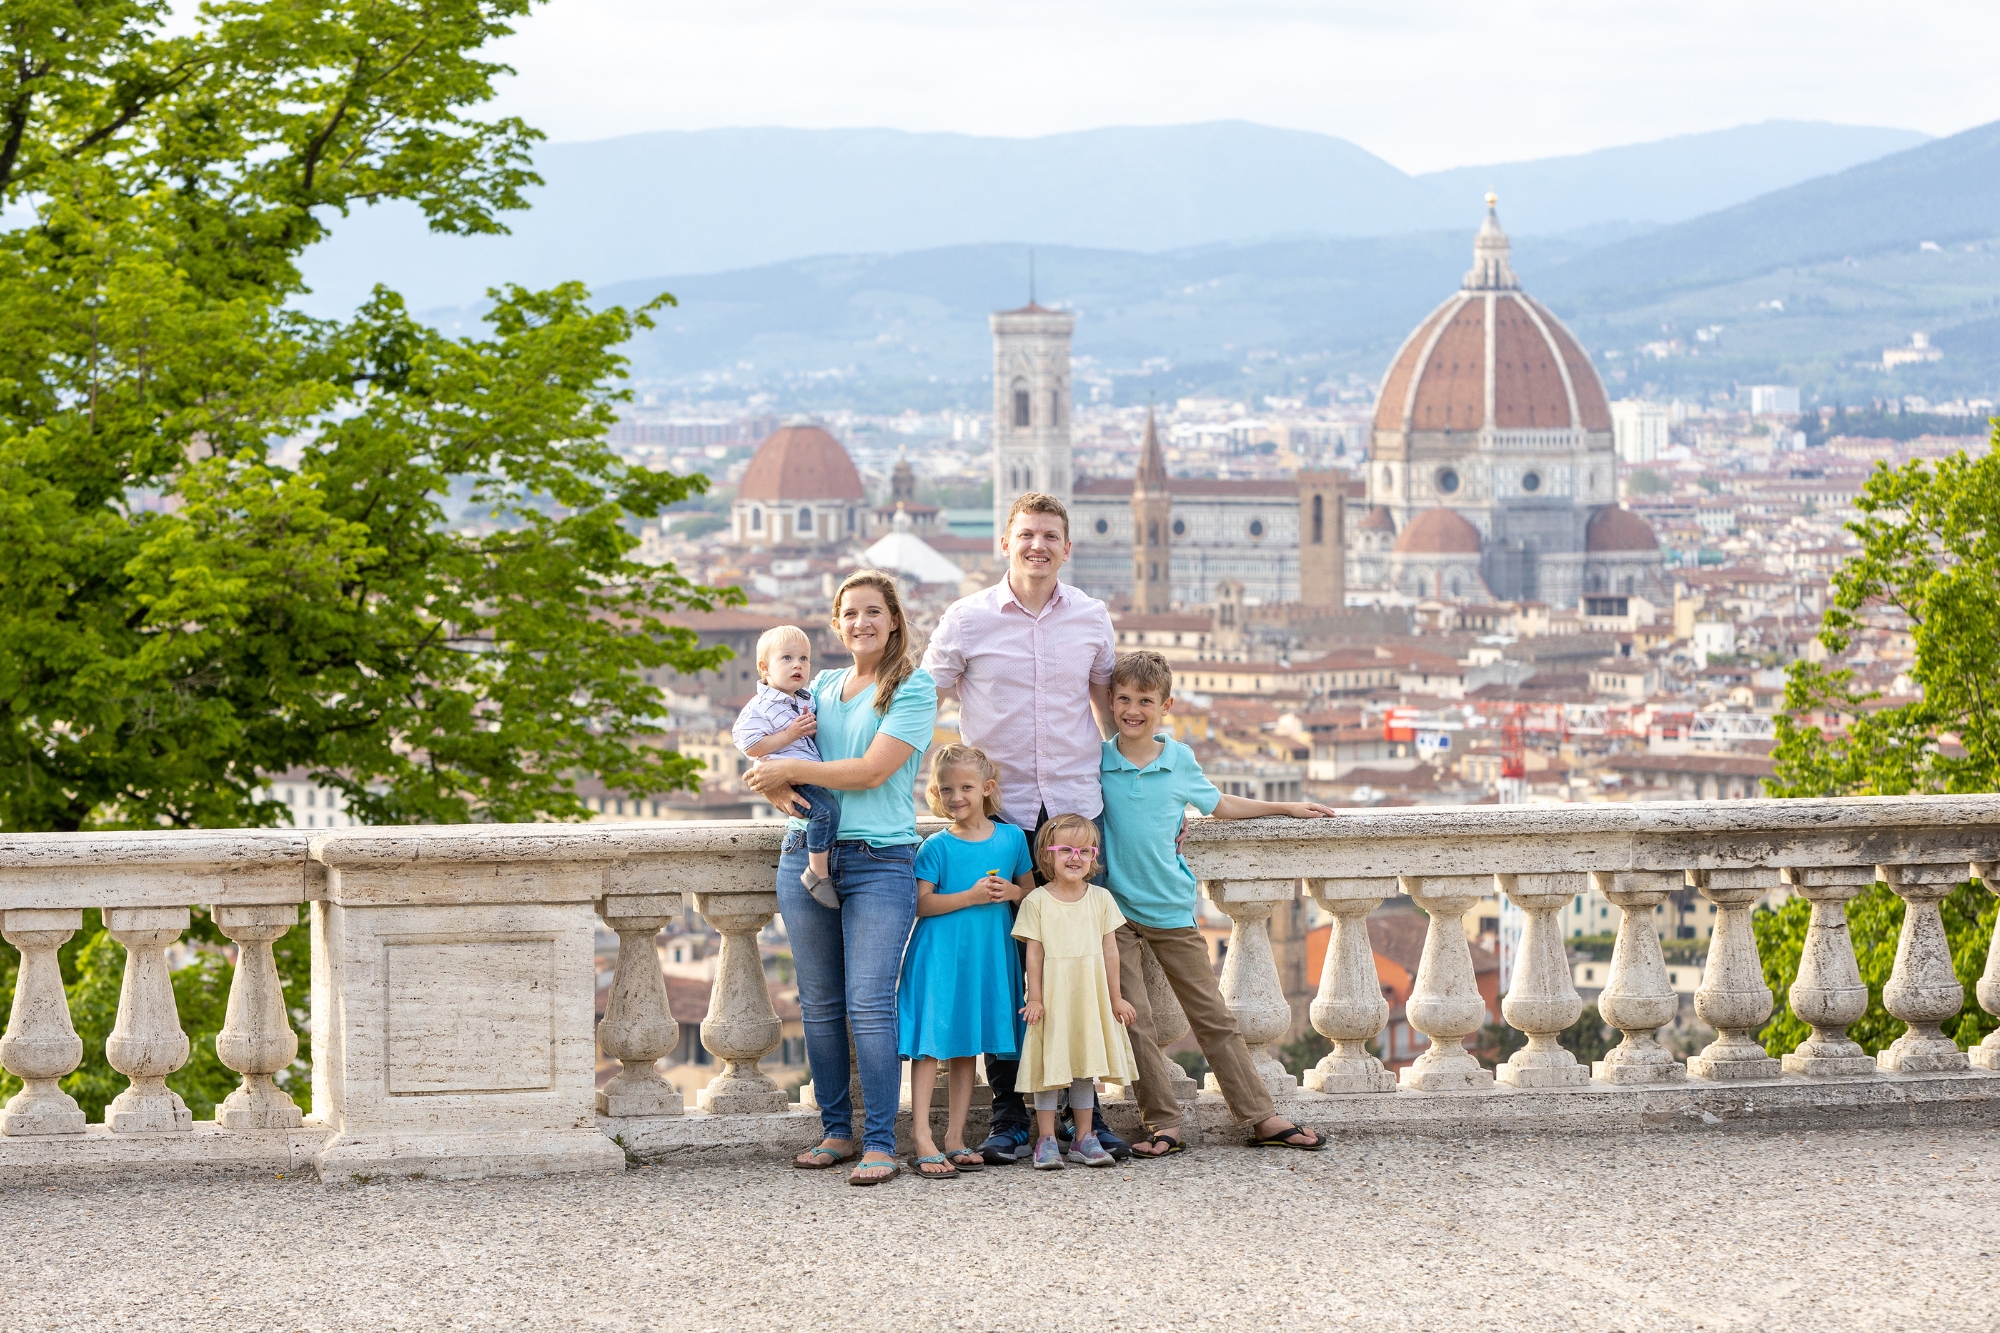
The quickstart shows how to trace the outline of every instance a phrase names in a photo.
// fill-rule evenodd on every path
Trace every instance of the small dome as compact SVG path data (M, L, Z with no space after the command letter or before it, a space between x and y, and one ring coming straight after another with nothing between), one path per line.
M1658 551L1659 544L1653 528L1647 520L1627 509L1617 506L1608 506L1601 509L1589 520L1586 530L1586 553L1641 552Z
M861 501L867 497L862 481L848 453L830 433L813 425L785 425L761 442L743 475L737 491L740 499L774 502L817 501Z
M1458 554L1478 554L1481 549L1480 535L1475 527L1454 511L1440 506L1426 511L1411 520L1394 544L1393 550L1398 553L1413 555Z
M1372 508L1359 525L1359 530L1363 531L1395 533L1393 517L1387 507L1378 505Z

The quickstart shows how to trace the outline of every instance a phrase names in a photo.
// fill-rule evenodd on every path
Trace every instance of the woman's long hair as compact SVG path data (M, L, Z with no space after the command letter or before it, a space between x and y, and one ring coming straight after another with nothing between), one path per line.
M893 576L876 570L859 570L847 577L840 585L833 600L830 624L838 637L840 608L845 595L856 587L870 587L881 593L887 610L894 620L896 626L889 635L877 673L874 707L878 715L886 715L899 688L916 668L909 651L909 635L907 622Z

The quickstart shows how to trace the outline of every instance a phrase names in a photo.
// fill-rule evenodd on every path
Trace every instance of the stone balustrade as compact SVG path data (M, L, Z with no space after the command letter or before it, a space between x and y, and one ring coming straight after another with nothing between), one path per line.
M314 1170L330 1181L387 1173L466 1176L622 1170L628 1156L786 1154L818 1138L818 1115L791 1102L760 1064L780 1041L756 941L776 913L777 828L741 823L43 834L0 837L0 933L22 956L0 1062L25 1085L0 1111L0 1180L199 1169ZM1692 1128L1739 1120L1800 1124L2000 1123L2000 1040L1963 1051L1939 1027L1962 1003L1937 903L1970 878L1999 893L2000 796L1361 811L1326 821L1192 822L1184 847L1205 894L1233 925L1221 987L1272 1093L1286 1112L1341 1131L1463 1132L1469 1127ZM194 1121L166 1081L189 1056L167 968L197 905L239 949L217 1057L242 1080L211 1120ZM128 1083L93 1125L58 1084L82 1059L55 959L91 907L127 958L106 1060ZM689 905L723 937L702 1039L721 1066L691 1111L655 1067L679 1037L653 950L654 934ZM1600 1012L1623 1041L1587 1068L1555 1040L1580 1012L1555 919L1561 904L1593 883L1623 914ZM1685 884L1716 904L1718 924L1695 1008L1717 1039L1683 1064L1655 1036L1674 1011L1651 909ZM1311 1021L1334 1050L1297 1080L1275 1058L1293 1023L1267 930L1273 911L1303 891L1332 919ZM1407 1016L1432 1044L1398 1079L1370 1048L1389 1017L1367 940L1367 913L1403 893L1430 916ZM1496 1071L1463 1044L1487 1022L1461 919L1476 901L1498 891L1522 908L1527 922L1502 1014L1528 1041ZM1846 925L1846 902L1881 881L1908 904L1885 1005L1909 1030L1871 1061L1845 1034L1867 1005ZM1756 1040L1773 1007L1749 921L1756 903L1775 890L1809 901L1812 921L1789 1003L1813 1034L1780 1064ZM271 947L297 928L310 929L312 1110L304 1116L274 1080L298 1052ZM604 1016L594 1029L594 941L600 919L619 944ZM1184 1083L1190 1134L1231 1132L1220 1097ZM1145 970L1164 1041L1185 1024L1155 966ZM2000 1013L2000 943L1975 991L1985 1009ZM620 1065L602 1090L594 1082L599 1053ZM1133 1099L1113 1093L1106 1114L1130 1119Z

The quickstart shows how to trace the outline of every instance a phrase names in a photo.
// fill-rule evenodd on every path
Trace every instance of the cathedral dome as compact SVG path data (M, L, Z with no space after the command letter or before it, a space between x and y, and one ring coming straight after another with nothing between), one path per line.
M1377 505L1372 507L1358 526L1361 531L1394 533L1394 519L1387 506Z
M739 483L738 499L772 502L864 500L867 496L860 477L848 453L832 435L820 427L804 424L789 424L778 429L759 445Z
M1602 508L1589 520L1586 530L1586 552L1595 554L1625 552L1652 552L1660 549L1657 537L1650 523L1636 513L1615 505Z
M1437 507L1425 511L1412 520L1398 537L1393 548L1396 553L1410 555L1463 554L1477 555L1481 549L1481 540L1477 528L1449 508Z
M1376 430L1396 432L1475 432L1482 429L1611 431L1608 399L1596 370L1572 334L1546 308L1522 292L1509 264L1510 246L1488 198L1490 207L1475 243L1475 261L1460 290L1431 313L1402 345L1385 376L1374 422Z

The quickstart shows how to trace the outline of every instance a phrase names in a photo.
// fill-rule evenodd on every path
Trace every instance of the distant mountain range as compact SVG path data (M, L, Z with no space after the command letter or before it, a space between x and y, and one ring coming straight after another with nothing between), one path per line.
M964 245L1059 246L1152 253L1289 238L1385 237L1476 225L1480 195L1497 188L1515 232L1556 235L1587 229L1599 240L1679 221L1926 141L1912 130L1773 121L1568 157L1410 175L1340 137L1235 122L1148 128L1112 128L1026 139L872 130L727 129L644 134L597 142L544 145L535 164L547 183L532 193L533 209L507 218L510 236L466 238L432 236L413 208L386 205L334 221L334 238L308 255L309 308L329 314L351 309L377 281L401 291L419 308L473 301L488 287L508 280L539 287L575 277L597 286L654 275L716 273L826 255L890 255Z

